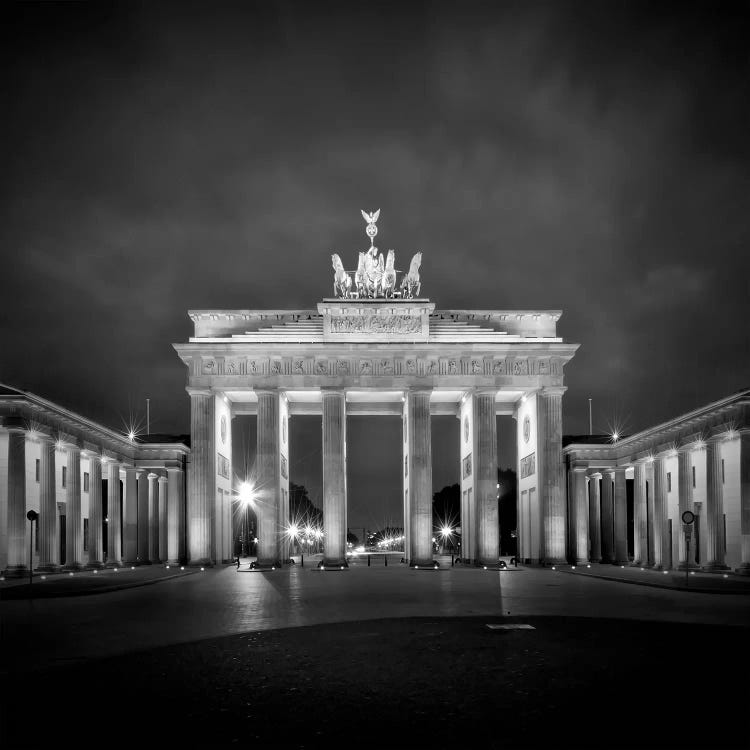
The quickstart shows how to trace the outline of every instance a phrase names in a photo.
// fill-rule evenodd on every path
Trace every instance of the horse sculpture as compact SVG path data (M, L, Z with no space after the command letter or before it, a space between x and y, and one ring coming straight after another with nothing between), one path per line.
M381 289L384 297L388 298L394 296L396 284L396 272L394 267L395 261L395 252L392 250L388 250L385 268L381 281Z
M338 254L332 254L332 264L335 271L334 280L334 297L348 298L352 285L352 281L351 277L344 269L343 264Z
M358 266L355 275L355 282L358 298L365 298L367 295L365 267L365 252L359 252Z
M421 262L422 252L417 252L413 257L411 261L409 270L406 276L403 277L400 287L402 297L411 298L415 296L419 296L421 285L419 273Z

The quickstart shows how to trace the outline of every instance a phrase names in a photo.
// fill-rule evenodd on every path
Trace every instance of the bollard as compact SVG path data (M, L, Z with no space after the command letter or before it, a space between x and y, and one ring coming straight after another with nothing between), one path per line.
M301 554L301 567L304 567L304 556L305 555Z
M371 555L368 555L368 567L370 567Z
M451 567L454 567L454 557L455 556L451 555Z
M388 560L387 555L384 555L385 568L388 564Z

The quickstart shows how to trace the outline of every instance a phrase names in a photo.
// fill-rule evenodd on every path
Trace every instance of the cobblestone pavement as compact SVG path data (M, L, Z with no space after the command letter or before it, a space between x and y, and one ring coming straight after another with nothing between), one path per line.
M435 570L410 570L401 565L382 567L357 566L345 571L318 571L306 563L304 569L297 566L266 573L238 572L234 566L216 568L146 586L90 596L0 602L3 671L61 663L252 631L381 618L483 616L556 616L599 617L725 625L750 624L750 597L742 594L718 596L623 584L601 579L532 568L497 572L458 567Z

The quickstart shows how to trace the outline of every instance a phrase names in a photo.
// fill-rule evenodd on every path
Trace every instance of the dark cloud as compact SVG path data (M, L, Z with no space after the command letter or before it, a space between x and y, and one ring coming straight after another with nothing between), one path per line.
M649 4L631 3L547 4L302 4L186 5L20 4L13 6L3 30L4 170L0 232L3 351L0 379L38 392L113 426L150 396L157 429L185 431L188 423L183 369L169 344L189 336L188 307L310 307L330 289L329 252L352 258L363 241L359 208L382 208L380 243L403 257L422 249L425 291L441 307L562 308L561 334L583 346L567 370L566 431L586 431L589 397L594 398L595 426L603 428L618 415L636 430L748 385L748 246L750 218L750 116L747 3Z

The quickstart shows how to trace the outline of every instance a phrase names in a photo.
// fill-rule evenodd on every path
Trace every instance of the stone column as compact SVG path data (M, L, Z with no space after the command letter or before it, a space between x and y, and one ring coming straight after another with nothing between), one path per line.
M602 474L601 495L601 531L602 563L612 564L615 559L614 544L614 508L612 475L609 470L605 470Z
M344 391L324 389L322 393L323 403L322 414L323 490L324 542L324 564L334 566L346 566L347 501L346 464L346 404Z
M167 547L168 523L168 479L164 476L160 476L158 480L159 513L158 516L158 554L161 562L166 562L168 558Z
M498 481L495 390L488 392L475 392L473 399L475 434L474 450L475 494L475 505L477 517L477 561L478 565L497 566L499 558L499 518L497 485ZM432 484L431 444L429 450L430 463L429 468L430 496ZM428 421L429 419L429 401L430 395L428 391L427 398ZM430 525L432 525L432 509L430 503ZM428 439L430 434L428 422Z
M88 568L100 568L104 565L103 544L102 464L100 456L93 454L89 454L89 513Z
M166 559L168 564L177 565L180 561L180 538L181 518L183 514L183 473L181 469L171 467L167 469L168 477L167 495L168 499L167 522L167 548Z
M642 566L648 565L647 517L646 480L646 464L642 461L637 461L634 466L634 556L633 565Z
M678 569L684 570L695 566L695 538L692 534L695 528L691 528L691 535L689 559L686 539L683 529L682 515L686 511L693 511L692 463L691 454L689 447L682 447L678 454L678 493L679 511L674 530L678 536Z
M150 562L155 564L160 562L159 551L159 487L158 482L159 476L153 473L148 473L149 486L148 495L148 554Z
M26 432L21 427L9 430L8 457L7 517L8 533L8 557L5 575L9 577L18 577L28 574L28 553L26 533L27 520L26 512Z
M124 545L123 554L125 564L133 566L138 562L138 499L137 472L134 467L128 466L125 470L125 497L124 520Z
M45 436L40 439L41 452L40 457L40 480L39 485L40 499L40 507L38 523L39 543L39 557L38 570L46 572L54 572L60 569L59 558L59 527L57 515L56 495L55 442L49 437Z
M566 388L545 388L537 396L537 414L541 459L538 471L540 481L541 503L543 518L543 563L548 564L566 563L566 511L564 469L562 457L562 421L561 400Z
M654 483L653 524L653 568L662 569L668 567L668 544L666 540L667 534L667 495L666 462L663 456L657 456L653 461Z
M575 546L574 551L576 564L586 564L589 560L589 541L588 532L589 512L587 490L586 467L572 467L573 479L573 489L574 525L574 540Z
M615 565L629 565L627 537L627 504L626 481L626 466L617 466L614 473L614 543Z
M721 454L721 440L713 439L706 442L707 494L706 498L707 546L706 564L702 567L707 570L726 570L725 560L723 517L724 511Z
M118 462L112 460L107 462L108 496L108 507L107 516L108 544L107 567L120 567L122 563L121 504L120 474L120 466Z
M150 564L149 529L149 500L150 482L148 478L148 472L144 470L137 471L138 483L138 525L137 548L137 557L139 565L145 565Z
M601 515L600 492L600 484L601 474L594 473L589 476L589 527L590 549L590 562L600 563L602 558L601 549Z
M212 517L215 501L216 478L215 417L215 396L208 390L190 390L191 406L191 451L188 469L188 504L187 513L188 535L188 564L196 566L212 565L211 551ZM261 423L260 404L261 398L259 393L258 423Z
M258 391L256 476L257 474L256 508L258 530L257 563L259 567L281 567L280 537L283 532L278 527L280 500L279 395L276 390ZM324 469L323 491L324 495L324 523L329 523L325 518L327 510L325 475ZM322 451L325 458L325 444ZM325 543L328 549L328 538Z
M741 525L741 564L735 571L744 575L750 575L750 431L740 432L740 503Z
M654 470L655 460L651 457L646 464L647 498L647 547L644 556L644 566L653 566L654 562L654 490L655 486L654 477Z
M412 566L433 566L432 539L432 469L431 446L430 390L414 390L408 392L406 397L408 453L408 489L409 493L411 550L409 557ZM492 490L496 495L497 474Z
M83 566L83 549L81 503L81 479L80 448L75 445L66 445L67 484L66 515L66 555L65 570L80 570Z

